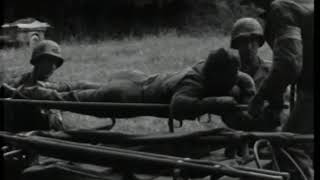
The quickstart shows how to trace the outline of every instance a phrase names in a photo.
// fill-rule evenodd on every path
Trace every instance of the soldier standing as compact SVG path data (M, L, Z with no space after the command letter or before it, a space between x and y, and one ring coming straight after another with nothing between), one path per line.
M313 27L314 4L313 0L245 0L241 3L246 4L251 3L257 7L265 10L263 16L266 23L265 36L267 41L273 50L274 55L273 62L273 66L269 75L261 86L255 97L251 102L249 110L250 114L256 116L262 111L265 100L272 104L279 104L278 97L282 95L289 84L297 83L297 98L295 106L288 120L282 131L305 134L313 134L314 112L314 89L313 85L314 83L313 64L314 60ZM313 147L308 147L297 145L287 148L287 153L279 153L280 165L281 170L292 172L292 179L314 179L313 164L311 158L313 151ZM294 161L300 166L295 168L292 163L288 163L288 155L293 157Z

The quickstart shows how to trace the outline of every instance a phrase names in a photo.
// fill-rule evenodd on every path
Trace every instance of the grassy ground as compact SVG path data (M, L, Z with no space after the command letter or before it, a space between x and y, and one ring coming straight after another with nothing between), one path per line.
M192 65L196 62L206 57L210 51L216 48L229 46L229 38L217 35L208 35L200 37L180 36L173 32L155 36L146 36L142 38L129 38L118 41L112 40L92 43L86 42L62 42L61 47L66 60L64 65L58 69L52 78L53 81L70 81L85 80L97 82L103 82L111 73L126 69L136 69L144 72L148 74L177 71ZM21 48L17 49L12 49L0 50L1 75L6 79L18 76L23 73L29 71L33 68L29 63L31 52L31 48ZM167 122L165 119L146 117L138 117L140 118L124 119L118 120L116 125L113 130L131 133L135 133L164 132L168 131ZM102 119L66 112L62 112L67 125L72 128L90 128L110 123L109 119ZM176 129L178 131L190 131L213 127L221 126L221 122L218 117L214 117L214 122L207 124L196 122L185 122L183 128ZM260 51L261 56L267 59L271 59L271 53L266 45ZM207 118L206 116L201 118Z

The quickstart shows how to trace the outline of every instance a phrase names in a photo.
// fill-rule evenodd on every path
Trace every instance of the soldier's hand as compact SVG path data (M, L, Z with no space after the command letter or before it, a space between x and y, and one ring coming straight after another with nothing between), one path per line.
M219 97L216 97L216 107L217 109L221 109L223 112L227 112L235 108L238 103L235 99L234 97L228 96L223 96Z
M222 104L233 105L237 104L237 102L234 97L228 96L223 96L219 97L216 97L217 101L218 102Z
M264 103L264 99L260 96L256 95L252 100L249 105L248 111L250 115L254 118L258 117L263 111Z
M236 99L230 96L222 96L220 97L213 97L213 98L218 109L226 109L233 108L238 104L236 100L234 100Z

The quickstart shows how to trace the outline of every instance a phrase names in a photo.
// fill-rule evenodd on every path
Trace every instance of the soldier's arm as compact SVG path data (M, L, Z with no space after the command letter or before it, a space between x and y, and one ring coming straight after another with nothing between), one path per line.
M51 89L44 88L39 86L34 86L30 87L24 87L20 89L19 88L19 93L25 98L32 99L41 100L45 100L64 101L79 101L74 91L66 92L59 92L55 90Z
M302 49L301 30L298 26L296 21L297 17L292 11L298 7L284 1L277 1L276 3L272 3L267 22L267 27L266 34L267 40L273 50L274 56L273 61L273 65L271 71L269 75L265 80L258 92L258 96L271 102L275 102L277 101L274 97L282 95L285 91L288 85L296 81L302 69Z
M43 82L39 81L38 84L43 87L48 89L52 89L57 91L60 92L64 92L76 90L94 89L97 89L103 86L103 84L99 83L89 82L85 81L73 82L74 83L60 82L57 83L53 82Z
M200 80L195 77L190 76L186 78L181 82L180 86L173 96L171 101L170 108L172 114L174 118L178 120L189 119L194 119L206 113L219 114L227 108L236 104L236 102L233 98L229 96L217 97L204 97L204 89L203 85Z

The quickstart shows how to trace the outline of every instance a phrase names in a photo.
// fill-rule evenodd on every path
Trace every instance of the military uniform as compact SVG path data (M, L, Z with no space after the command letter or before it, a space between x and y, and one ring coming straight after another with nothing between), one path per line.
M261 25L256 19L248 17L244 17L246 18L241 18L236 21L232 27L230 47L239 51L241 63L241 68L240 70L246 73L251 76L254 80L257 89L259 89L263 81L266 77L270 71L272 62L270 61L265 61L260 58L255 50L260 47L265 43L264 35L264 31ZM244 46L246 54L241 56L241 46ZM257 54L251 54L255 57L248 57L248 50ZM253 47L252 42L256 42L258 47ZM245 44L241 44L241 42L244 43ZM244 59L248 58L250 59Z
M262 121L266 121L268 125L258 124L257 129L257 130L266 131L270 131L277 130L274 128L278 127L283 126L284 122L286 122L288 117L288 110L284 110L281 106L271 107L266 103L264 108L264 112L263 115L258 118L262 120ZM272 64L272 62L270 61L263 60L259 57L258 56L259 61L257 62L259 62L256 67L251 67L241 66L241 70L246 73L250 75L253 79L255 83L256 88L259 89L262 85L264 81L268 76L271 70ZM284 104L285 100L286 101L283 95L279 96L278 95L278 100L279 104ZM289 96L289 90L287 89L286 93L285 91L285 96Z
M30 106L26 106L15 104L16 105L11 105L5 106L10 109L10 111L6 111L5 116L7 118L4 124L6 130L19 132L20 131L26 131L38 129L42 129L43 130L48 129L63 130L62 116L60 111L41 108ZM21 77L11 84L9 84L16 88L19 89L32 85L33 83L32 73L24 73ZM16 98L14 95L12 98ZM10 107L7 106L12 106Z
M134 103L158 103L171 104L172 113L176 119L193 119L212 109L219 104L222 106L223 102L218 100L215 98L207 98L205 97L230 96L234 96L238 103L248 103L248 101L255 93L255 87L253 81L249 75L241 72L234 76L235 81L218 77L216 78L228 85L224 87L220 84L212 84L206 83L206 78L204 74L204 70L206 66L206 61L202 61L191 67L177 73L156 74L148 77L142 76L141 78L131 79L122 79L117 78L108 82L99 88L82 90L78 90L59 92L57 90L45 88L37 86L30 88L21 89L21 93L32 99L39 99L65 101L96 102L111 102ZM237 89L238 91L237 95L233 94L233 89Z
M225 105L227 109L229 105L233 104L225 103L223 98L227 96L231 96L235 98L236 102L240 104L244 104L248 103L249 99L254 96L256 89L253 81L251 77L243 72L239 72L236 80L233 86L228 88L228 86L224 87L214 83L210 84L206 83L205 78L202 73L204 64L205 63L201 62L188 71L186 75L184 76L176 87L175 92L172 96L171 105L171 109L173 114L176 119L193 119L205 113L210 113L222 115L225 113L220 114L219 108L224 109ZM227 82L228 78L226 76L224 80L221 76L220 78ZM222 99L218 98L222 96Z
M297 2L288 0L275 0L270 4L270 8L266 15L266 28L265 33L266 39L273 50L274 54L273 66L269 76L264 82L253 101L252 108L256 107L256 104L259 99L265 99L274 104L279 103L277 97L282 96L289 84L293 83L297 83L297 98L295 106L286 125L284 126L283 131L287 131L295 133L313 133L314 113L313 101L314 99L313 90L314 76L313 71L314 53L313 34L314 26L313 28L314 1L301 1ZM312 154L313 147L295 148L299 145L295 147L287 149L291 155L295 159L302 169L307 179L313 179L313 172L312 161L307 154ZM284 155L280 153L279 158L284 171L290 171L295 170L291 177L301 179L301 175L293 168Z
M37 99L45 99L63 101L75 101L86 102L90 101L103 102L153 103L163 103L170 104L174 117L178 119L193 119L203 113L206 113L213 109L226 105L223 97L228 96L234 96L239 103L244 103L254 95L255 91L255 87L252 78L248 75L240 72L231 76L231 80L227 77L216 77L223 82L222 84L216 83L211 84L206 77L205 69L209 69L206 61L201 61L193 66L177 73L157 74L149 76L139 72L127 72L114 75L104 85L91 83L80 83L59 85L50 83L44 83L40 86L28 87L20 89L20 93L28 98ZM89 179L99 179L99 175L102 174L105 179L109 179L108 172L103 173L97 173L97 167L93 172L84 169L59 161L48 163L48 164L32 166L24 171L24 175L26 179L41 179L44 175L52 173L62 178ZM92 172L95 174L92 178ZM111 177L112 180L117 177ZM212 71L216 71L213 67ZM73 174L69 174L72 170Z
M264 35L264 31L260 23L256 19L249 17L245 17L239 19L234 23L232 28L231 35L230 47L237 50L240 56L241 62L241 70L249 75L253 78L256 88L259 89L264 80L268 75L270 71L271 67L271 61L265 61L261 59L258 55L258 48L262 46L265 42ZM266 111L256 118L265 123L257 123L257 121L248 121L241 119L237 120L232 120L238 112L234 113L229 113L225 118L225 122L228 126L232 126L236 129L251 131L252 130L268 131L273 130L280 125L281 119L284 119L282 115L282 108L274 107L270 108L266 102L264 109ZM233 125L229 124L232 123Z
M4 128L8 131L12 131L16 132L23 131L28 131L38 129L45 130L52 129L59 130L63 129L62 118L60 111L41 108L36 107L32 106L27 106L16 104L8 104L4 107L5 109ZM55 42L48 40L44 40L39 43L32 51L32 57L30 61L31 65L37 66L37 63L43 59L50 58L55 64L57 68L61 66L64 60L60 55L60 48ZM34 76L34 72L28 72L15 79L8 83L15 88L19 90L28 87L35 85L37 80ZM11 98L17 98L17 94L10 94Z

